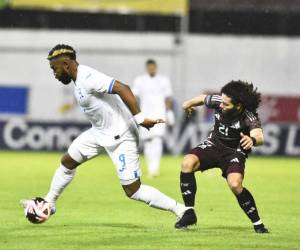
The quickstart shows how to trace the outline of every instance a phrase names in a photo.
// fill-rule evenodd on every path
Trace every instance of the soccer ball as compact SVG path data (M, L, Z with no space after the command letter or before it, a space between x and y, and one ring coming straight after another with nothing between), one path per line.
M45 222L49 217L50 215L50 206L48 202L42 198L38 197L37 197L28 201L24 211L26 217L31 223L38 224Z

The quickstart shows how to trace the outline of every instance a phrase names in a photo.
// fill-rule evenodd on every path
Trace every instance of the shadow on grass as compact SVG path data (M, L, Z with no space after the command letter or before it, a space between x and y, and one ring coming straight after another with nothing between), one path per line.
M148 227L144 226L140 224L140 225L135 224L123 223L100 223L99 226L104 227L116 228L131 229L146 229L150 227Z
M50 228L67 228L65 227L71 228L75 228L73 229L80 228L106 228L133 229L145 229L150 228L141 224L123 223L118 223L98 222L93 222L83 223L85 222L79 223L78 222L76 223L62 224L58 225L59 224L51 225L45 225L45 227Z
M200 231L222 231L239 232L245 232L253 230L249 227L241 226L227 226L221 225L223 226L217 226L207 227L207 228L205 227L200 229Z
M235 233L233 234L240 233L244 233L248 234L249 233L254 232L251 227L239 226L226 226L222 225L218 226L208 226L196 225L198 226L193 226L188 228L188 229L177 230L175 231L186 233L197 233L200 235L211 235L211 234L220 236Z

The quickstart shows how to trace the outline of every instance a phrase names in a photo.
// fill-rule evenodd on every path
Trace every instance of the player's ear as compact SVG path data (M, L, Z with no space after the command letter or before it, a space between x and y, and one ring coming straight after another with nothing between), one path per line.
M69 63L67 60L63 60L62 65L63 69L68 72L70 68Z
M242 108L242 106L239 102L236 106L236 108L239 112Z

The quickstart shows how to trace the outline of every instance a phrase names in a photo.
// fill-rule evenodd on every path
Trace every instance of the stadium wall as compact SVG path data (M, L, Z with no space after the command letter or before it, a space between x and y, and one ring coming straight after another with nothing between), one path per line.
M300 94L300 86L298 78L298 65L300 65L300 39L284 37L267 37L204 35L191 35L187 36L183 45L176 44L176 36L169 33L146 33L140 34L132 33L32 30L11 30L1 29L0 34L0 94L7 98L1 103L0 116L1 123L0 128L1 137L0 148L5 149L63 150L75 134L83 130L87 124L82 124L85 120L77 108L73 108L66 112L63 108L74 103L72 89L64 86L55 80L49 67L46 58L49 49L58 43L69 43L77 49L80 62L94 67L126 83L130 84L136 75L143 73L145 60L150 57L157 59L162 74L169 75L173 83L174 97L177 103L177 110L180 110L180 103L185 99L202 92L217 92L223 84L233 79L240 79L252 81L264 95L268 95L272 100L265 105L267 112L263 113L265 124L267 146L257 152L264 154L277 154L300 155L300 106L298 102ZM186 123L178 111L177 116L179 122L176 129L172 131L171 137L176 139L172 145L172 139L166 142L166 149L172 153L182 153L188 146L197 144L199 139L204 138L211 124L202 118L198 122ZM277 120L264 118L269 114L279 112L274 105L274 97L277 103L288 110L292 109L294 113L287 119L280 116ZM57 144L55 137L61 134L67 134L71 133L71 137ZM295 99L292 103L280 100L285 97L289 100L291 96ZM9 98L9 94L18 93L18 98ZM182 142L180 147L175 144L176 140ZM55 140L51 145L49 136ZM64 133L71 126L70 132ZM50 135L45 135L50 128Z
M20 118L13 118L0 121L0 150L19 150L50 151L65 151L75 137L85 130L90 127L88 123L56 122L32 121ZM265 145L256 149L253 153L261 155L273 155L300 156L300 128L299 124L290 124L268 123L263 125L265 140ZM213 124L204 120L195 119L187 120L185 116L180 116L174 128L168 132L164 139L165 153L174 154L181 154L188 151L191 148L197 145L206 138Z

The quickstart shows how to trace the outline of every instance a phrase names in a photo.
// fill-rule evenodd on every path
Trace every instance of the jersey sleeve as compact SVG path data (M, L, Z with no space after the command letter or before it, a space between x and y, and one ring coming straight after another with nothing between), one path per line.
M204 103L206 107L215 109L220 107L221 101L221 96L219 95L215 95L215 94L213 95L207 95L205 98Z
M262 128L261 122L258 116L259 115L256 115L251 112L246 111L246 123L249 128L250 131L257 128Z
M86 79L89 87L92 92L105 93L112 93L112 91L115 81L115 79L100 72L96 71L95 71L86 77L88 78Z

